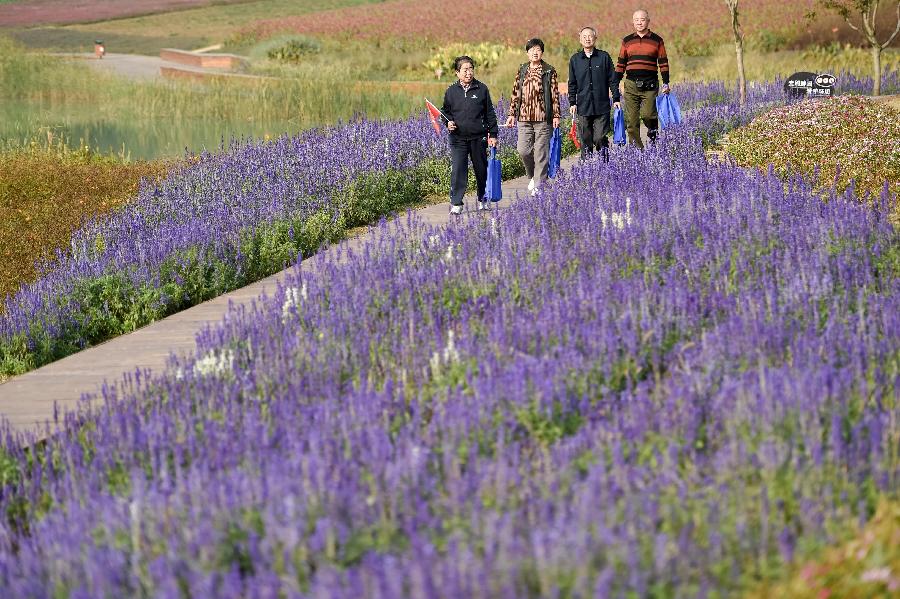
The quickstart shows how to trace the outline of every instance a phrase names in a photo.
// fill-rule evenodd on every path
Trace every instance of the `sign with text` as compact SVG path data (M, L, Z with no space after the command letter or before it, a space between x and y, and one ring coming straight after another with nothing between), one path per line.
M789 100L793 100L807 98L827 98L833 96L836 79L833 75L826 73L797 72L790 76L785 82L784 86L785 92Z

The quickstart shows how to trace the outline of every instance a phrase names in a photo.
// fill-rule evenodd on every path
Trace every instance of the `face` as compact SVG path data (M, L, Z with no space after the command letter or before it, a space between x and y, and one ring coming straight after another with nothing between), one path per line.
M645 33L649 28L649 24L650 20L648 14L644 11L636 11L633 15L633 25L637 33Z
M455 72L460 82L464 84L470 84L474 78L474 66L468 62L464 62L460 65L460 69Z
M540 47L536 45L529 49L527 52L528 57L530 61L535 63L540 61L544 52Z
M596 40L596 36L591 29L585 28L580 33L580 41L583 48L588 49L593 48Z

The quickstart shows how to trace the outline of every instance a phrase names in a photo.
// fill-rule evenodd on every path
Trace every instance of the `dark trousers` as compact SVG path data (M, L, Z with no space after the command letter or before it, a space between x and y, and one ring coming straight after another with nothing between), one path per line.
M483 201L485 194L487 175L487 143L486 138L479 138L468 140L460 139L452 135L449 138L449 145L451 156L451 180L450 197L452 205L462 205L464 196L468 185L468 169L469 157L471 159L477 186L477 196L479 201Z
M608 154L608 138L607 136L610 131L610 113L598 115L577 115L577 124L579 136L579 140L581 143L581 158L584 159L595 150L600 150L604 155L605 159Z

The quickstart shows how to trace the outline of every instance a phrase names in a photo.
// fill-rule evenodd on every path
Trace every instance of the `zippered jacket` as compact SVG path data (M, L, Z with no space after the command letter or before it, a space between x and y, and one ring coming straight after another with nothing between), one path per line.
M458 138L469 140L484 137L489 133L492 137L497 137L499 132L495 109L487 86L474 78L468 90L464 90L462 86L458 81L449 87L445 92L443 106L441 110L446 117L456 123L457 127L456 131L450 131L450 135Z

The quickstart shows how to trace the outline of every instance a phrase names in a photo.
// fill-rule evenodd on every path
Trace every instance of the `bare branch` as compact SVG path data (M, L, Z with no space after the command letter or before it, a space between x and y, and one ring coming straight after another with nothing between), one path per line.
M875 30L875 18L874 13L877 12L877 8L880 0L875 0L873 5L870 1L865 8L866 9L860 11L861 15L863 29L868 40L873 45L877 45L878 43Z
M881 46L883 49L889 46L900 31L900 1L898 1L897 6L897 24L895 29L886 42Z
M853 24L848 15L843 18L850 28L860 33L860 29Z

